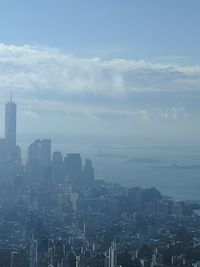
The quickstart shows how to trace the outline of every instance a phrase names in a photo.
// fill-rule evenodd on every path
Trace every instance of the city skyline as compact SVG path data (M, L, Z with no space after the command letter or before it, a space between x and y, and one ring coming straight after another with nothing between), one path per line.
M150 144L149 146L124 146L117 144L96 144L92 139L89 144L81 143L74 138L70 144L71 139L66 138L68 143L56 143L45 136L35 136L29 143L17 144L13 143L16 139L16 129L17 105L13 102L12 95L10 101L5 104L5 127L9 126L5 132L5 137L0 139L1 152L0 155L1 167L4 172L5 164L11 165L17 163L16 175L20 171L20 165L29 166L35 177L41 177L41 166L46 167L51 165L51 162L56 164L56 179L63 181L62 165L74 165L75 169L70 174L76 181L76 177L93 180L94 174L94 170L92 166L92 162L89 158L93 160L96 169L97 179L106 179L107 181L119 183L124 186L139 186L143 187L154 186L159 188L163 193L171 195L180 199L194 200L199 198L199 191L196 184L199 184L199 172L198 155L199 151L198 146L195 148L187 145L181 146L176 145L164 146ZM86 161L83 167L81 156ZM174 187L175 182L180 186ZM4 177L11 177L7 173ZM38 173L33 170L38 169ZM55 181L53 172L52 176ZM61 171L57 171L61 167Z
M55 0L0 0L0 267L191 267L200 267L200 111L200 37L198 33L200 0Z

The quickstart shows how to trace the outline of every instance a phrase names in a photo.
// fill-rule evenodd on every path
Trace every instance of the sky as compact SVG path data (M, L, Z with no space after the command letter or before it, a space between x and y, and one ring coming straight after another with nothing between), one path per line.
M32 141L31 138L42 137L49 137L55 142L102 142L138 144L198 144L200 129L200 36L199 32L200 18L199 14L200 8L200 0L83 0L0 0L0 134L4 136L4 103L9 100L10 89L13 88L13 96L18 108L18 141Z

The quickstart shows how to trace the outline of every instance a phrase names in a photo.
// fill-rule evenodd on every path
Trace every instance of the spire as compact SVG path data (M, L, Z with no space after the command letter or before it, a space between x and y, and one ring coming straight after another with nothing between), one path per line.
M12 103L13 97L13 76L11 73L10 82L10 103Z
M10 103L12 103L13 93L13 81L11 79L10 86Z
M11 86L10 97L10 102L12 102L12 88Z

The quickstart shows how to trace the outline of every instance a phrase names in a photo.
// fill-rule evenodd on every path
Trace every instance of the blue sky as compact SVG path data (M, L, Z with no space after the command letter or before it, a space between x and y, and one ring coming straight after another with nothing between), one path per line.
M114 135L121 140L155 142L168 142L195 143L199 142L200 59L200 36L199 31L200 19L199 15L200 5L199 0L140 0L136 1L132 0L38 0L0 0L0 84L1 110L3 114L4 103L8 97L10 85L13 82L13 89L18 108L18 127L19 137L33 133L56 138L60 135L88 135L109 137ZM3 134L3 115L1 119L0 128Z
M17 1L9 0L0 0L0 29L2 42L21 44L42 44L62 49L67 52L73 53L83 56L89 56L94 55L108 57L118 56L132 58L148 58L174 56L178 56L191 57L195 59L200 56L199 52L200 36L198 32L200 4L198 0L167 0L154 0L150 1L140 0L100 0L59 0L55 1L51 0L21 0Z

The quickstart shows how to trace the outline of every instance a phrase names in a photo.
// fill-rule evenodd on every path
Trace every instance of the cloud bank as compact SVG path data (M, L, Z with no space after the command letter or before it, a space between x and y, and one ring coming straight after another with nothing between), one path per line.
M20 46L0 44L0 95L3 103L8 97L10 88L12 83L15 96L23 108L23 114L27 116L35 117L38 111L49 112L52 110L59 113L83 113L90 116L93 114L105 114L129 116L133 118L137 117L147 120L152 116L156 116L168 119L170 118L176 120L181 113L187 118L187 114L183 105L178 102L172 106L162 109L158 102L156 106L150 111L144 107L135 107L131 101L134 96L140 94L162 93L169 94L173 93L177 94L200 92L200 66L188 66L173 64L159 63L154 63L143 60L137 61L125 59L120 59L104 60L97 58L78 58L74 56L58 50L45 47L39 47L27 45Z

